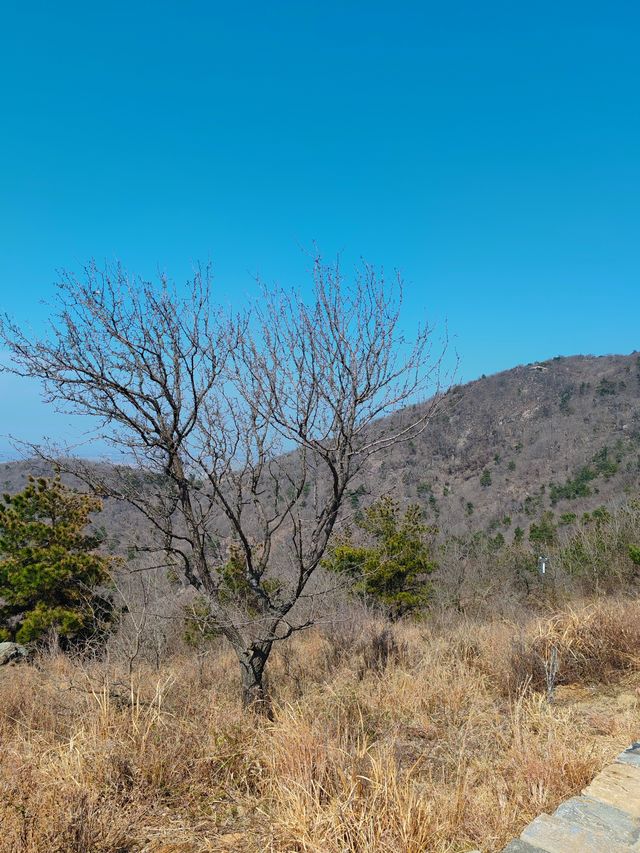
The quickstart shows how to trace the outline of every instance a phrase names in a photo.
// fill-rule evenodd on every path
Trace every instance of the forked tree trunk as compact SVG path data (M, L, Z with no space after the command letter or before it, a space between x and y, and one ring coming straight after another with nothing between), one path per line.
M251 648L242 652L238 653L241 673L242 703L244 708L272 719L272 710L269 696L264 684L264 670L271 648L269 644L268 648Z

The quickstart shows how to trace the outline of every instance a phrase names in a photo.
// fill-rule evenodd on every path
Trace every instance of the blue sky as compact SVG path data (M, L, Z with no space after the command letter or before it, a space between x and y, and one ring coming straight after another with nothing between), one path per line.
M45 321L57 268L77 269L89 259L118 259L147 277L160 268L184 280L196 259L213 259L221 300L239 303L255 289L253 275L284 284L304 284L308 250L315 240L328 258L340 251L347 267L359 258L402 271L406 282L405 323L410 329L420 316L448 325L460 354L462 380L556 354L626 352L638 348L640 184L640 50L640 6L632 2L446 3L317 2L229 3L0 3L0 284L3 310L39 329ZM37 403L37 390L1 376L2 434L59 436L79 427Z

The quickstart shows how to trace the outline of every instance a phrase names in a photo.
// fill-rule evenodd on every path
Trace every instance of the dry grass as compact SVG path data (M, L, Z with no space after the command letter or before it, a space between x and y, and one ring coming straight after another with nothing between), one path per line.
M271 680L275 709L274 722L241 715L236 697L234 660L225 652L212 654L203 668L186 656L169 660L161 671L141 668L127 684L115 665L76 663L59 656L0 671L0 851L18 853L256 851L452 853L472 849L497 850L539 812L549 810L581 788L640 732L640 720L636 698L640 652L640 603L612 601L522 623L453 621L450 614L427 625L400 625L383 635L383 626L370 622L299 636L272 660ZM562 686L553 705L532 689L539 685L539 664L553 643L559 648Z

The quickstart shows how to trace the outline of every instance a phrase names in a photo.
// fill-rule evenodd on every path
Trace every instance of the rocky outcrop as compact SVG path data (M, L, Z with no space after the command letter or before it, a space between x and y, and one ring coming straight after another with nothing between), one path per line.
M0 642L0 666L7 664L24 660L28 655L28 650L25 646L12 642Z

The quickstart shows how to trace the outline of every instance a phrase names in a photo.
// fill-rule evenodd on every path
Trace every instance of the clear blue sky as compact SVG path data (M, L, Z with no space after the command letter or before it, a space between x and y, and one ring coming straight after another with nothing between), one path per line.
M52 296L56 268L79 268L87 259L118 259L147 276L159 267L182 280L196 259L214 260L221 298L239 302L253 287L253 274L288 285L302 281L307 264L303 251L315 240L328 257L341 250L347 266L359 257L402 270L407 282L406 323L420 316L449 325L462 359L462 379L559 354L628 352L638 347L640 232L640 6L634 2L351 2L229 3L205 2L19 3L0 3L0 283L3 309L39 328L47 314L38 301ZM1 377L2 433L61 435L68 423L37 405L35 390Z

